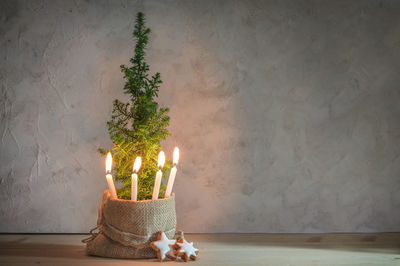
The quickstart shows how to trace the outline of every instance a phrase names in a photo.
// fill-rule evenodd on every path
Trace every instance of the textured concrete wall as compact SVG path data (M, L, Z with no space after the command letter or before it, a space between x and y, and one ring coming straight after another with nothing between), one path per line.
M165 151L170 154L174 145L180 145L182 156L176 181L178 228L190 232L341 232L400 231L400 1L80 1L1 1L0 47L0 138L0 232L86 232L96 224L97 207L106 183L104 175L104 161L95 150L99 147L111 147L105 123L110 117L113 98L128 99L122 92L123 80L118 65L128 62L133 50L132 31L136 12L143 11L152 30L148 59L152 71L161 72L164 81L159 98L162 105L170 107L172 137L164 143Z

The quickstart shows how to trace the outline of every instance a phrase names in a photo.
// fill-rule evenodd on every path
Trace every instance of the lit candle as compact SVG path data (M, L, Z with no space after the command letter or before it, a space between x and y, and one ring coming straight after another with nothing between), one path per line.
M137 199L137 195L138 187L137 182L138 178L137 173L139 171L141 164L141 157L136 157L133 168L133 173L131 177L132 177L131 184L131 200L136 201Z
M168 181L167 187L165 193L165 198L170 197L174 183L175 178L177 170L176 166L177 166L179 159L179 148L177 147L175 147L173 154L173 166L170 172L170 175Z
M162 168L165 162L165 155L163 151L161 151L158 157L158 166L159 170L157 171L156 176L153 192L152 198L153 200L158 199L159 191L161 182L162 174Z
M112 157L110 151L107 155L106 162L106 178L111 195L111 197L116 199L117 197L116 190L114 185L113 178L111 174L112 162Z

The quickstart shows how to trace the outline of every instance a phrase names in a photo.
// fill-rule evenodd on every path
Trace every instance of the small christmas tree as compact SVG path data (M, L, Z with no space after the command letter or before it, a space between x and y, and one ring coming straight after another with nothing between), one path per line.
M139 172L138 189L138 200L151 199L154 183L155 176L158 169L157 164L157 156L161 148L160 141L170 136L167 128L169 124L168 108L160 108L154 98L158 97L159 87L162 82L160 78L160 72L149 77L149 66L145 61L145 52L148 41L148 36L151 30L145 27L145 21L144 14L139 12L136 19L136 23L133 34L136 40L134 57L130 59L132 66L121 65L120 67L126 81L124 88L124 92L130 95L130 102L124 103L116 99L113 104L112 118L107 123L109 133L113 143L112 153L114 162L114 175L116 180L122 182L122 188L117 190L118 197L124 199L130 199L131 181L132 168L135 157L142 156L142 166ZM170 168L170 163L168 160L163 169L165 178L166 172ZM162 196L166 186L160 187L160 198ZM106 149L98 149L102 156L106 154Z

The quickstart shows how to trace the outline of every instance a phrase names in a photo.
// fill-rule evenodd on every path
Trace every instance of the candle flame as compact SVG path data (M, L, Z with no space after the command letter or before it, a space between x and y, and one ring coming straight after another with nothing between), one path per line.
M139 170L141 166L141 157L136 157L133 168L133 172L137 173Z
M179 158L179 148L177 147L174 148L173 157L173 164L176 165L178 164Z
M163 168L165 161L165 155L163 151L162 150L159 154L158 159L158 165L159 169Z
M111 152L108 152L106 159L106 172L109 173L111 172L112 164L112 157Z

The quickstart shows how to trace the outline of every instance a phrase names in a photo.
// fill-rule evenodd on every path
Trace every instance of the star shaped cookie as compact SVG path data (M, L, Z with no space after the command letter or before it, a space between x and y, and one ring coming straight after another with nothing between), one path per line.
M175 254L177 257L181 257L186 263L189 259L190 258L192 260L196 260L199 250L193 247L193 242L190 242L190 243L183 239L183 241L177 242L178 248Z
M176 257L174 253L173 245L175 244L176 240L171 240L166 236L164 232L159 232L157 236L157 241L151 242L151 246L157 253L157 258L161 261L162 261L167 257L172 258L170 259L175 259Z

